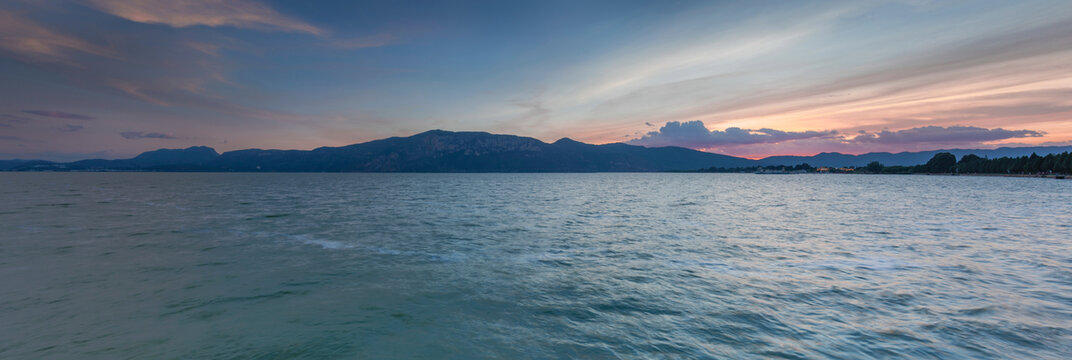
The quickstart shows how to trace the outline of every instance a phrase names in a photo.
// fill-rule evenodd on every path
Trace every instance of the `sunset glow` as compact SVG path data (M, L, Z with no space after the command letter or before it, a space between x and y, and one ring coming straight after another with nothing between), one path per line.
M413 7L389 3L232 1L83 1L9 2L0 6L0 150L3 158L49 157L58 158L121 157L156 148L207 145L223 151L246 148L306 149L350 144L390 136L404 136L431 129L487 131L535 137L548 142L564 137L592 143L626 142L652 146L674 145L752 158L779 154L850 153L1072 144L1072 7L1065 1L988 2L682 2L678 3L568 2L441 4ZM680 140L710 134L754 134L768 130L795 136L743 139L727 135L698 142ZM667 125L696 123L686 131L676 138L658 132ZM883 134L900 134L897 141L867 140Z

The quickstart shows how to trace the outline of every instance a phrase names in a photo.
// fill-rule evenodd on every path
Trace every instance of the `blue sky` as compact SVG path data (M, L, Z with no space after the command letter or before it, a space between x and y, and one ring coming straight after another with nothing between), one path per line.
M807 2L603 1L360 2L356 1L153 0L11 1L0 4L0 157L74 158L127 156L155 148L207 145L222 151L245 148L305 149L341 145L435 129L488 131L536 137L549 142L565 136L593 143L626 142L649 146L673 145L748 157L838 151L851 153L1030 144L1067 144L1072 137L1072 5L1066 1L811 1Z

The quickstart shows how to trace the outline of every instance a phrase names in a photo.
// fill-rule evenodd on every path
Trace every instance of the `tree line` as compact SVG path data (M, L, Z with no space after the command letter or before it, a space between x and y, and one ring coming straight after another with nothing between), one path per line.
M911 166L885 166L878 162L872 162L860 169L869 173L896 174L929 173L997 174L1072 174L1072 153L1066 152L1059 154L1049 154L1045 156L1040 156L1034 153L1032 155L1012 158L1005 157L990 159L971 154L965 155L958 161L953 154L945 152L935 154L926 164Z
M971 154L965 155L958 161L954 154L947 152L941 152L934 155L927 163L913 166L886 166L877 161L872 162L863 167L846 169L858 173L887 174L953 173L970 174L1022 174L1026 175L1055 174L1067 175L1072 173L1072 153L1051 154L1040 156L1034 153L1030 156L1014 157L1005 157L990 159ZM712 172L731 173L769 171L773 170L814 172L819 170L805 163L794 166L763 166L730 168L714 167L697 170L701 172ZM845 172L841 169L831 169L835 172Z

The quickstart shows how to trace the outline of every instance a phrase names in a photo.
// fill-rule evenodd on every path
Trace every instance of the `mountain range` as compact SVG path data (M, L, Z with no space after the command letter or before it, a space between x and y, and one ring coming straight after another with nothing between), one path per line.
M394 137L339 147L323 147L310 150L275 150L249 149L217 153L213 148L198 146L182 149L162 149L143 153L133 158L116 160L93 159L62 163L39 160L0 160L0 170L16 171L202 171L279 172L633 172L694 170L713 167L734 168L767 165L792 165L807 163L813 166L863 166L872 161L878 161L886 165L914 165L924 163L939 151L951 152L959 157L970 153L985 157L1018 156L1072 151L1072 147L1034 147L987 149L959 149L896 153L872 153L857 155L823 153L812 156L777 156L756 160L705 152L679 147L646 147L617 143L597 145L583 143L566 138L550 143L527 137L476 132L457 132L434 130L407 137Z

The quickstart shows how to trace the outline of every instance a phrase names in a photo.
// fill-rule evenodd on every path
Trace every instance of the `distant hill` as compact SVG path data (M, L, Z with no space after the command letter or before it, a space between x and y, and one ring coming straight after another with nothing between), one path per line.
M803 163L807 163L812 166L831 166L835 167L864 166L873 161L877 161L887 166L907 166L924 164L936 154L942 152L948 152L954 154L958 159L967 154L973 154L986 158L1015 157L1028 156L1035 153L1041 156L1054 153L1072 152L1072 146L1050 146L1048 147L1005 147L994 149L953 149L913 152L890 153L886 152L878 152L855 155L836 153L822 153L811 156L773 156L758 160L760 165L793 165Z
M340 147L323 147L312 150L273 150L249 149L218 153L212 148L199 146L182 149L162 149L143 153L133 158L116 160L92 159L64 163L39 160L0 160L0 170L17 171L204 171L281 172L620 172L685 171L709 168L740 168L771 165L794 165L805 163L815 166L864 166L873 160L888 166L924 164L937 152L950 152L960 157L966 154L974 154L984 157L1039 155L1072 151L1072 147L1035 147L987 149L959 149L896 153L871 153L859 155L824 153L812 156L777 156L754 160L704 152L678 147L645 147L618 143L599 145L588 144L564 138L549 144L534 138L478 132L457 132L434 130L407 137L394 137Z
M163 149L144 153L132 159L114 160L85 160L67 163L14 161L0 164L0 169L13 170L103 171L232 171L323 172L616 172L688 170L711 167L740 167L756 165L754 160L704 152L678 147L649 148L618 143L601 145L586 144L565 138L550 144L533 138L477 132L457 132L434 130L407 137L395 137L340 147L323 147L308 151L247 149L218 154L209 147L193 147L185 149Z

